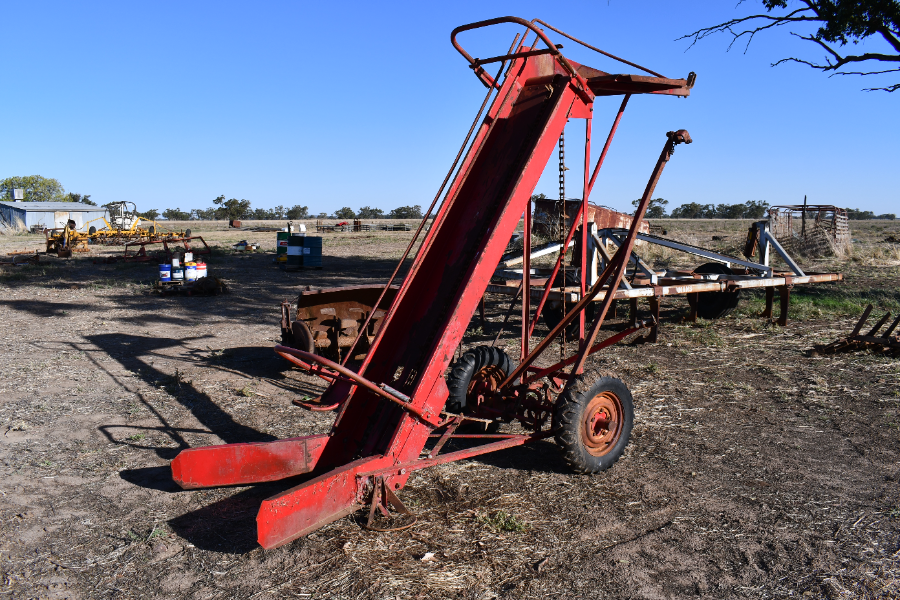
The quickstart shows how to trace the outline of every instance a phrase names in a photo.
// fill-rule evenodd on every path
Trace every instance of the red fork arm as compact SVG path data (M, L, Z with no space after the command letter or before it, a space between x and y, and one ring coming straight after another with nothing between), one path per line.
M263 501L257 516L258 543L265 549L271 549L287 543L355 511L364 505L365 482L357 481L357 473L387 466L391 461L380 456L357 460ZM394 487L399 488L399 483L387 482Z
M329 438L328 434L285 439L271 442L226 444L183 450L171 463L173 480L184 489L236 485L243 485L281 480L292 476L312 472Z

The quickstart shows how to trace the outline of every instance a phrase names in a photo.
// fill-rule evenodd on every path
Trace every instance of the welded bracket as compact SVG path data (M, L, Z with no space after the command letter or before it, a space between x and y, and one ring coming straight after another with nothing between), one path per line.
M417 517L403 504L385 481L384 476L377 476L374 480L374 487L367 521L365 528L370 530L383 532L403 530L413 526L417 521ZM391 514L391 506L397 512L407 517L398 526L382 527L377 525L377 513L388 519L395 520L401 517Z
M630 260L634 262L639 270L646 276L650 278L651 285L658 285L658 278L657 273L638 256L636 252L632 251ZM614 243L619 248L624 244L624 240L618 237L610 230L604 230L604 239L608 239ZM639 233L637 237L641 237Z
M762 264L769 268L769 246L770 244L793 272L797 276L805 276L804 272L788 254L771 232L768 221L760 221L753 224L759 230L758 245Z

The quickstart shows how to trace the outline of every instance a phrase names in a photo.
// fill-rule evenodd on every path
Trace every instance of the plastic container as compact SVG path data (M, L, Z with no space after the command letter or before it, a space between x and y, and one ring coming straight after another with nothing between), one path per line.
M184 261L186 265L189 263L193 262L193 253L191 252L185 252L184 255Z
M171 282L171 265L167 264L159 264L159 278L160 282Z
M207 265L202 262L197 262L196 267L197 279L203 278L207 276Z
M196 263L192 262L185 262L185 282L191 282L196 281L197 277L197 272Z
M276 248L276 262L285 262L287 259L287 251L289 243L290 233L286 229L277 233Z
M292 234L288 240L288 245L286 255L286 260L282 265L288 270L298 270L302 265L303 244L305 237L296 234Z
M184 269L179 266L173 266L171 273L171 280L174 282L184 282Z
M171 265L173 268L181 266L181 265L180 261L178 257L173 257L172 260L172 265Z

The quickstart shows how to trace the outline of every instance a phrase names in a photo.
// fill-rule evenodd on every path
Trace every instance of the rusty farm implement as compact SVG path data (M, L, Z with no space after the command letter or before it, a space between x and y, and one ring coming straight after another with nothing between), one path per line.
M695 78L671 79L594 48L542 22L504 17L457 27L450 40L489 92L452 166L426 215L444 198L400 287L391 287L402 263L425 228L423 221L389 281L361 306L334 296L343 306L326 317L337 320L348 339L330 340L343 351L336 360L313 353L314 339L305 339L303 348L276 345L277 354L331 383L317 405L339 410L329 433L262 443L240 443L183 450L171 463L174 480L185 489L252 484L296 477L297 485L262 502L257 517L258 542L266 549L280 546L367 506L369 527L382 530L408 527L412 518L396 495L415 470L555 437L572 469L582 473L597 473L614 465L628 443L633 422L632 395L622 381L610 377L586 378L584 366L589 356L656 322L639 322L602 340L597 335L620 288L645 214L656 186L677 145L692 143L687 130L668 131L629 229L613 232L620 246L593 278L582 268L572 289L576 294L544 339L533 340L534 328L563 265L563 253L532 304L532 294L521 294L522 331L518 364L497 347L477 347L453 358L523 214L525 219L521 289L530 290L531 195L569 119L586 119L583 196L566 233L565 248L577 234L581 266L588 263L588 199L630 97L635 94L688 97ZM471 57L457 41L459 33L505 22L526 28L505 53L484 60ZM575 63L563 55L544 31L548 29L643 73L639 75L616 75ZM616 95L623 97L594 168L590 163L595 98ZM497 434L491 423L519 421L530 434ZM461 438L474 445L441 454L448 441ZM483 424L482 433L461 433L466 421ZM367 351L361 365L349 367L356 348ZM569 345L558 342L572 331ZM499 66L494 77L485 68Z

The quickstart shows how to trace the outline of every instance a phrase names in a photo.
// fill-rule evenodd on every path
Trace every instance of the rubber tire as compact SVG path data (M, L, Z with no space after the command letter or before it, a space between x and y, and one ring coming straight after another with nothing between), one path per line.
M610 377L602 377L591 385L580 376L574 383L557 398L554 416L554 426L558 429L555 438L557 443L563 450L565 459L574 472L585 474L592 474L601 472L613 466L622 455L629 442L634 420L633 398L627 387L621 380ZM618 437L608 451L600 456L591 454L582 439L582 430L585 411L592 399L604 392L611 392L619 399L622 411L621 418L621 429Z
M447 377L447 383L450 393L446 406L448 411L455 413L460 413L466 409L468 388L473 377L477 372L486 367L494 366L499 367L507 376L513 369L512 362L508 355L502 350L487 346L479 346L468 350L453 364Z
M561 322L564 317L561 304L553 308L548 300L542 310L541 315L545 324L551 331ZM573 340L577 338L579 333L579 324L577 318L566 327L565 331L567 340ZM589 328L594 319L596 303L592 302L585 308L586 329ZM575 304L567 304L568 311Z
M151 236L155 235L156 231L156 229L154 225L151 225L148 229L148 231Z
M95 226L91 226L88 231L89 235L94 235L97 231L96 227Z
M184 230L184 237L190 237L191 235L191 228L190 230L189 228Z
M718 292L704 292L697 295L697 314L700 318L711 320L725 317L737 307L740 299L740 289L730 292L726 291ZM711 262L702 265L694 270L694 273L703 274L719 274L732 275L733 271L721 263Z

